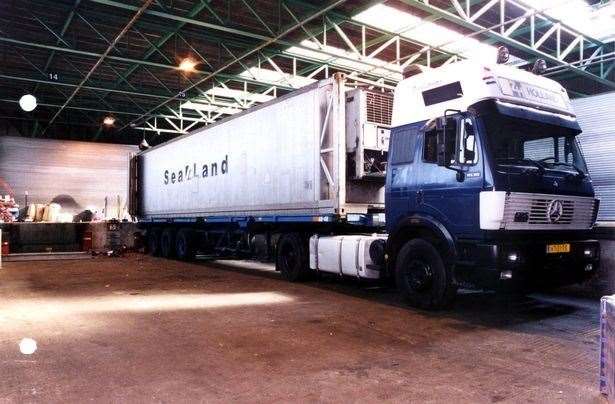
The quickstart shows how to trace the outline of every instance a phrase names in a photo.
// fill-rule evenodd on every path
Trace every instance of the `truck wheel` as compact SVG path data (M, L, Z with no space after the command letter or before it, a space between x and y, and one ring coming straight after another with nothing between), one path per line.
M276 263L276 270L280 271L283 277L287 280L293 282L301 281L307 279L309 274L307 249L305 244L299 235L291 233L282 236L278 242L277 246Z
M195 256L194 239L193 233L191 229L184 228L179 230L176 236L175 241L175 249L177 258L181 260L188 261L193 260Z
M399 251L395 267L395 275L397 287L404 297L411 305L425 309L439 309L447 307L453 302L457 289L455 285L451 269L446 266L436 248L430 243L421 239L414 239L407 242Z
M147 232L147 248L149 253L153 256L160 256L160 233L158 229L149 229Z
M173 258L175 255L175 231L171 228L165 228L162 232L160 239L160 255L165 258Z

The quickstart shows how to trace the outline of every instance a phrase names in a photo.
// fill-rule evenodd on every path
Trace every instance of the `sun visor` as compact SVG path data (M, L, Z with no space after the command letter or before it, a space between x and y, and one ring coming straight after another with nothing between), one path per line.
M515 118L538 122L549 125L564 127L579 134L582 131L575 117L573 117L566 115L537 110L537 109L500 101L496 101L496 108L500 114Z

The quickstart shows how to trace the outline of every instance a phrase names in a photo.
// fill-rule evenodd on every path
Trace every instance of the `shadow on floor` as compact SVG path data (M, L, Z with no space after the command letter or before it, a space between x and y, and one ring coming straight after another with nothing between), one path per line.
M477 326L507 328L576 314L593 317L598 323L598 300L594 299L581 298L558 294L559 290L546 294L514 295L486 291L460 290L454 306L450 310L434 311L426 311L411 307L403 300L392 286L375 282L369 282L348 278L343 278L330 274L320 274L316 279L302 284L306 286L368 300L382 304L396 307L436 318L451 318L466 323L468 327ZM216 262L207 262L207 266L240 273L273 279L281 279L280 275L271 268L266 269L264 264L227 263L218 261Z

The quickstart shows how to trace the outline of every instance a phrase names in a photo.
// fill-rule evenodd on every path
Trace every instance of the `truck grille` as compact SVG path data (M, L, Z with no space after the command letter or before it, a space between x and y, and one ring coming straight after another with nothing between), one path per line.
M390 125L391 121L393 105L393 97L391 93L367 92L366 97L367 121L372 123L384 125Z
M515 230L528 229L542 229L546 230L561 229L588 229L592 227L595 204L594 198L543 194L517 193L508 193L505 201L503 225L505 229Z

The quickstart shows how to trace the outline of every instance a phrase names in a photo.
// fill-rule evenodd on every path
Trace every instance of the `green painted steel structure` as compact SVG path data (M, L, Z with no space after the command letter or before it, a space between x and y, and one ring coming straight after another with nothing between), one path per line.
M488 44L508 46L513 54L531 64L539 57L548 61L550 76L561 81L573 95L581 96L615 89L615 44L602 42L549 17L521 0L339 0L335 1L273 0L155 0L150 5L140 0L26 0L0 3L0 85L4 94L0 101L0 119L6 125L16 125L27 134L60 137L80 130L80 138L137 141L144 130L154 134L181 134L272 97L291 91L308 81L323 78L335 72L346 73L352 82L390 92L401 76L401 71L411 62L433 67L463 59L463 55L452 52L446 43L429 45L407 34L408 30L394 31L357 21L353 16L380 3L414 14L426 22L437 23ZM21 112L16 103L20 95L30 92L37 96L40 108L29 114ZM195 71L188 73L177 70L178 62L188 55L199 63ZM100 130L101 119L109 113L117 117L119 123L115 128ZM114 42L123 27L126 35Z

